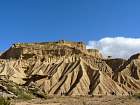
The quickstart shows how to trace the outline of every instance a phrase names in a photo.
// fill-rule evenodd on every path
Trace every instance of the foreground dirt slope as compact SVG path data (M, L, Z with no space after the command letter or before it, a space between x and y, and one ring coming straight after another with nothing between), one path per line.
M33 43L21 43L15 44L9 49L0 56L0 78L5 80L6 79L12 81L17 84L25 86L28 88L37 88L49 95L70 95L68 96L83 95L85 96L90 95L131 95L134 93L139 92L140 88L140 65L139 54L132 56L129 60L117 59L104 59L101 54L97 49L89 49L87 50L85 45L81 42L71 42L59 41L57 42Z
M139 102L140 104L140 100L135 98L129 97L113 96L115 97L111 96L105 96L101 97L56 97L45 100L39 100L39 99L27 101L14 101L13 103L16 105L140 105Z

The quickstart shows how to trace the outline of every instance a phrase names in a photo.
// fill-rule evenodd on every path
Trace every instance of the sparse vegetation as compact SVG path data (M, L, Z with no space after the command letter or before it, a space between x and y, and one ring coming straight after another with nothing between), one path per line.
M16 97L15 98L19 99L28 100L32 99L32 93L28 92L24 87L20 87L20 86L10 81L11 82L6 82L4 81L2 82L3 86L6 86L8 91L12 92L12 94L13 92ZM0 105L1 105L1 104L0 103Z
M12 105L9 100L2 97L0 97L0 105Z
M35 89L30 89L30 92L35 96L39 98L42 98L47 99L47 94L41 91L37 88L33 88Z
M133 95L134 97L140 99L140 93L137 93Z
M28 100L32 99L32 94L28 93L21 89L20 89L16 91L17 98L19 99Z

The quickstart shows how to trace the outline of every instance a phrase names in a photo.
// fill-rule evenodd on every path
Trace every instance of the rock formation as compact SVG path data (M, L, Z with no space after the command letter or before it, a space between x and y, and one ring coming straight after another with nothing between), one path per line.
M86 49L86 46L81 42L68 42L61 40L63 41L54 42L32 43L21 43L15 44L9 49L0 56L0 78L6 80L6 79L12 81L17 84L25 86L29 88L38 88L45 93L49 95L86 95L131 95L134 93L139 92L140 88L140 54L133 55L130 59L126 60L120 59L105 59L97 49Z

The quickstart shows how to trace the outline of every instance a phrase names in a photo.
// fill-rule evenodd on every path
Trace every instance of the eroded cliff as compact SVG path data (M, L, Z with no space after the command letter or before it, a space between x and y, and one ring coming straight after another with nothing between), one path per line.
M81 42L67 42L62 40L57 42L33 43L21 43L15 44L9 49L1 55L0 64L0 78L9 80L21 85L25 86L29 88L38 88L45 93L49 95L129 95L139 91L140 89L140 62L139 57L132 56L129 60L117 59L104 59L101 54L97 49L86 49L86 46Z

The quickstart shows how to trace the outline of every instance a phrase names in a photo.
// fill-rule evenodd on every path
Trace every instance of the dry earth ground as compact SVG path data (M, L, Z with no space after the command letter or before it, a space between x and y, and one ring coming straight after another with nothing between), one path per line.
M12 102L13 104L18 105L140 105L140 99L134 98L135 97L130 97L114 96L103 96L101 97L53 97L45 100L37 99L32 100L28 101L24 101L18 100Z

